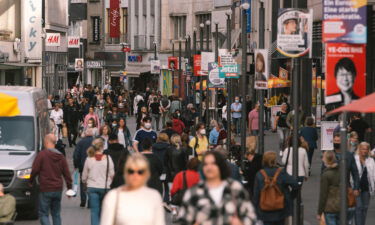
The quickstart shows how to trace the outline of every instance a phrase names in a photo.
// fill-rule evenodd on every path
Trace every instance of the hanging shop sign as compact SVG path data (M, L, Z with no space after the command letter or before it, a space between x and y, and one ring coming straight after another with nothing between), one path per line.
M160 60L151 60L150 64L151 66L151 74L159 74L160 72Z
M89 69L98 69L103 68L103 61L86 61L86 68Z
M324 42L348 43L357 44L365 44L367 41L367 0L324 0L323 3L323 33L322 37Z
M20 16L22 20L22 38L24 45L24 55L28 60L28 62L32 62L39 63L42 61L42 1L22 1L22 11L21 9L22 16Z
M110 37L113 38L119 38L120 36L120 0L110 0L110 22L109 20L110 26Z
M280 9L278 17L277 48L278 52L285 57L289 57L293 58L298 57L309 55L311 58L312 38L312 10L297 9L291 8L286 9Z
M47 33L46 36L46 46L51 47L60 47L61 45L61 34L59 33Z
M214 62L210 63L209 63L208 67L209 71L208 77L209 81L209 88L224 88L225 86L225 78L220 78L219 73L219 68L218 63Z
M254 51L255 59L255 77L254 88L257 89L268 89L269 66L268 55L268 50L264 49L257 49Z
M328 43L326 46L326 94L325 101L328 111L349 103L366 95L366 45L363 44L357 45L341 43Z
M80 46L80 37L78 36L69 36L68 39L68 48L79 48Z

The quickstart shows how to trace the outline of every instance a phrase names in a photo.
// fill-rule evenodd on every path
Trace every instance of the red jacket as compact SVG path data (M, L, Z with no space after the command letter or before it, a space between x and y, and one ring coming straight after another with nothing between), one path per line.
M198 172L193 170L186 170L186 180L187 184L187 188L189 188L197 184L200 180L200 176ZM173 181L171 192L172 197L177 191L183 189L183 174L185 171L180 171L182 172L177 173Z
M172 122L173 124L172 129L180 135L182 134L184 129L185 129L185 125L184 124L181 120L177 119L173 119Z
M57 192L63 190L63 176L64 178L68 189L72 189L72 179L69 170L67 162L65 158L58 150L54 149L45 149L40 152L37 156L32 166L32 170L30 179L30 183L33 183L34 179L38 176L39 181L40 185L40 192Z

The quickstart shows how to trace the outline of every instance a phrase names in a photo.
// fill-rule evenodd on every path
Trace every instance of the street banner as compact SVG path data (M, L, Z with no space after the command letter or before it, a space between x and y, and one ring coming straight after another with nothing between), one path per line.
M160 72L160 60L151 60L150 65L151 63L151 74L159 74Z
M168 57L168 67L169 69L174 70L178 69L178 58L176 57Z
M257 89L268 89L269 66L268 62L268 50L264 49L257 49L254 51L255 59L255 77L254 88Z
M113 38L119 38L120 36L120 0L110 0L110 37Z
M209 85L208 83L209 88L224 88L225 86L225 78L220 78L219 75L219 70L218 63L214 62L215 63L209 63L208 67L209 71L209 76L208 74L209 81Z
M93 28L92 32L93 42L100 42L100 17L98 16L94 16L93 18L92 16L93 24Z
M79 48L80 46L80 37L78 36L68 36L68 48Z
M46 36L46 46L51 47L60 47L61 45L61 34L59 33L47 33Z
M84 67L84 59L82 58L76 58L75 61L75 71L83 71Z
M28 59L27 62L32 63L38 63L42 62L42 1L40 0L38 1L21 1L21 5L22 9L20 11L22 15L18 15L22 22L20 23L22 26L21 39L24 44L24 57ZM7 23L6 19L4 22Z
M339 124L339 122L335 121L321 121L321 150L333 150L333 136L334 130Z
M341 43L328 43L326 46L326 86L325 101L328 111L344 105L349 104L352 100L356 100L364 96L366 92L366 45L357 45Z
M322 37L324 42L346 43L357 44L365 44L367 41L367 6L367 0L342 0L338 1L332 0L324 0L323 3L323 33Z
M298 9L290 8L285 9L280 9L278 17L277 49L279 53L286 57L296 58L297 57L301 57L309 54L309 57L311 57L312 37L312 21L313 23L312 14L312 10Z
M172 94L172 84L173 86L172 77L172 71L171 71L167 69L163 69L162 71L161 69L162 85L163 83L162 90L162 94L167 96L171 96Z
M201 55L201 70L207 72L208 72L208 64L211 62L215 62L215 54L212 52L202 52Z
M205 76L206 74L207 73L203 73L201 69L201 55L194 55L194 60L193 58L194 66L193 68L194 72L194 76Z
M240 70L240 66L239 64L235 64L233 65L229 65L221 67L219 67L219 77L222 78L239 78Z

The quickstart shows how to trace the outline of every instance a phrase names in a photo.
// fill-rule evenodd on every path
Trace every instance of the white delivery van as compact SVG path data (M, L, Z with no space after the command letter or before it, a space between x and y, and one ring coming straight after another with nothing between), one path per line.
M38 185L34 184L32 188L28 185L32 164L36 156L43 146L43 138L49 131L49 119L47 103L47 96L45 91L39 88L32 87L0 86L0 182L4 185L6 193L10 193L16 198L18 214L25 215L32 220L38 218Z

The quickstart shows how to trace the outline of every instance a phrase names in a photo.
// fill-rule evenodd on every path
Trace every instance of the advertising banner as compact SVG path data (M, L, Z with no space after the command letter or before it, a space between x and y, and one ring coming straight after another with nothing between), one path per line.
M113 38L119 38L120 36L120 0L110 0L110 37Z
M220 78L219 75L219 68L217 63L215 62L213 63L209 63L208 67L209 71L209 76L208 74L209 82L209 88L224 88L225 86L225 78Z
M160 60L151 60L150 65L151 63L151 74L159 74L160 72Z
M367 26L366 28L367 20L367 0L342 0L338 1L332 0L324 0L323 3L323 33L322 37L324 42L348 43L357 44L365 44L367 41Z
M268 62L268 50L264 49L257 49L254 51L255 59L255 77L254 88L257 89L268 89L269 66Z
M42 32L42 0L38 0L36 1L21 1L22 7L21 12L23 16L19 15L22 20L22 40L24 44L24 57L27 58L29 63L38 63L42 62L42 36L41 38Z
M60 47L61 45L61 34L59 33L47 33L46 36L46 46L51 47Z
M288 80L281 79L273 75L270 75L268 81L268 88L282 88L289 87L291 86L291 82L292 81Z
M82 58L76 58L75 61L75 71L83 71L84 67L84 59Z
M168 67L169 69L174 70L178 69L178 58L176 57L168 57Z
M201 69L201 55L194 55L193 62L194 62L194 66L193 68L194 72L194 76L202 76Z
M366 45L357 45L341 43L328 43L326 46L326 94L325 101L328 111L344 105L349 104L352 100L356 100L364 96L366 92Z
M308 54L311 58L312 36L312 10L308 11L309 10L300 9L289 8L285 9L280 9L278 17L277 48L278 52L284 56L293 58L298 57L304 56Z
M339 122L335 121L321 121L321 150L333 150L333 134L334 130L339 124Z
M78 36L69 36L68 39L68 48L79 48L80 46L80 37Z
M164 69L162 70L161 71L163 88L162 86L162 94L168 96L172 95L172 84L173 86L172 77L172 71Z

